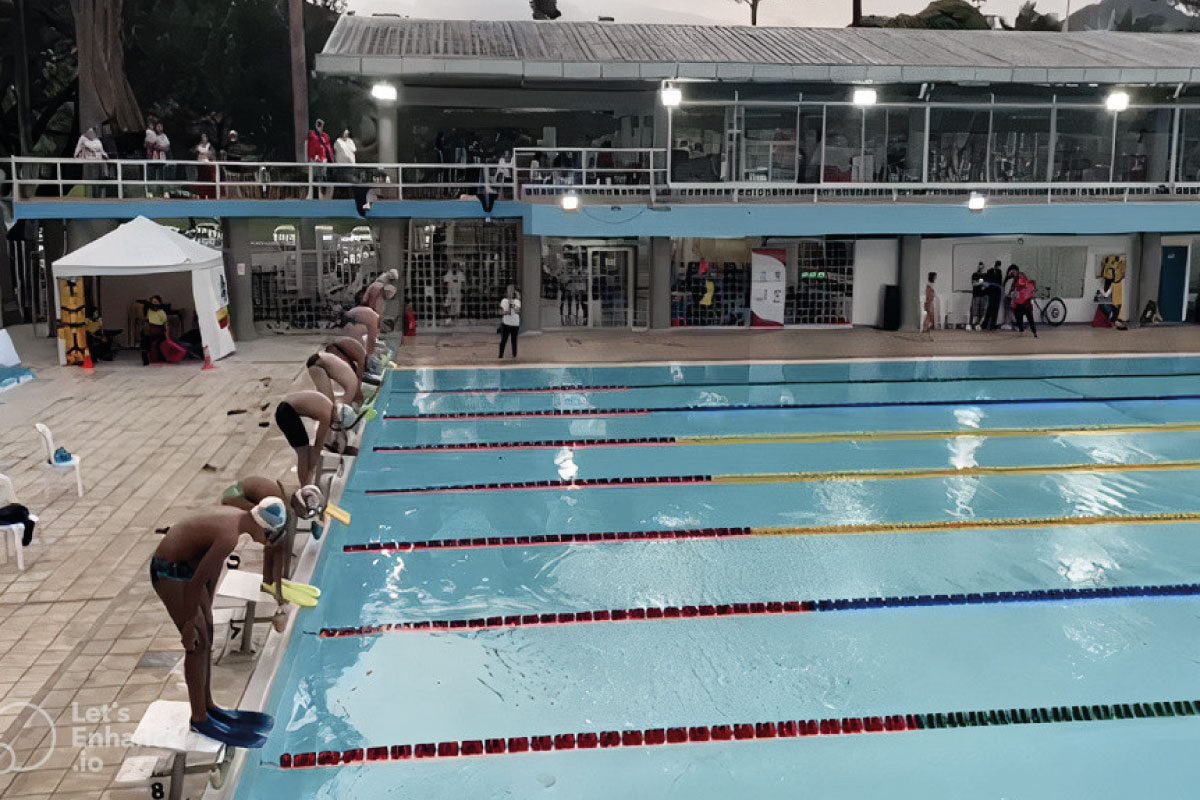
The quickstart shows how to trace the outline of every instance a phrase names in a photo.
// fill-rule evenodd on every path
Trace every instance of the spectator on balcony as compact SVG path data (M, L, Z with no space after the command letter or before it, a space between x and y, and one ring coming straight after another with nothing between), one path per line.
M335 156L330 138L324 129L325 122L321 119L317 119L312 130L308 132L306 142L307 161L311 163L326 164L335 162ZM313 181L324 182L327 178L325 168L313 167ZM331 192L328 188L321 188L320 193L321 199L329 199ZM309 199L313 196L310 190Z
M145 145L147 159L151 162L147 168L147 180L152 182L147 187L147 196L154 196L156 192L161 194L164 198L168 196L167 188L161 183L164 179L165 171L163 162L167 159L170 148L170 141L164 130L162 122L154 118L153 127L146 130Z
M197 169L197 178L198 184L195 190L196 195L204 199L213 199L215 195L215 179L216 173L215 166L211 164L215 157L215 151L206 133L201 133L199 142L193 149L197 161L203 162Z
M334 159L337 164L355 164L357 147L352 137L349 129L344 129L342 134L334 143ZM350 168L340 168L335 172L334 177L337 182L345 182L360 183L361 179L356 171Z
M79 138L74 153L74 157L89 163L84 165L82 171L82 176L85 183L85 194L90 197L104 197L104 187L96 186L95 182L104 177L103 166L97 162L105 161L109 157L97 135L94 127L89 126Z

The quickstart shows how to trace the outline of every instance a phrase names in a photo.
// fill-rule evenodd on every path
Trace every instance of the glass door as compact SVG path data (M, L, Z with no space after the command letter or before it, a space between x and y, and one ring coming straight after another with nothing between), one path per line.
M590 247L588 251L588 327L631 327L631 289L633 285L633 269L635 261L635 251L633 247Z

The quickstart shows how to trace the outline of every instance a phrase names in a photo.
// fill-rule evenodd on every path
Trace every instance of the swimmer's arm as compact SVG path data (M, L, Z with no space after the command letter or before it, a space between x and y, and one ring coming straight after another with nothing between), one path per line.
M220 576L222 567L238 541L235 537L222 537L213 543L201 561L185 590L184 599L188 607L197 610L203 610L203 599L205 595L206 586L210 581L215 585Z

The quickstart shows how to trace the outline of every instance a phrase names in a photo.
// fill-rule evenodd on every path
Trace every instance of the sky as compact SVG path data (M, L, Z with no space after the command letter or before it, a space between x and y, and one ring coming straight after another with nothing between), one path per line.
M558 0L563 21L594 21L600 15L614 16L617 22L664 22L706 24L749 24L748 7L733 0ZM418 17L452 19L531 19L528 0L349 0L349 8L359 13L391 13ZM840 27L849 23L851 0L760 0L759 25L828 26ZM863 0L865 14L890 15L915 12L926 6L929 0ZM1012 20L1023 0L985 0L983 13L998 14ZM1063 15L1069 0L1037 0L1039 12ZM1070 0L1073 11L1088 4L1093 0Z

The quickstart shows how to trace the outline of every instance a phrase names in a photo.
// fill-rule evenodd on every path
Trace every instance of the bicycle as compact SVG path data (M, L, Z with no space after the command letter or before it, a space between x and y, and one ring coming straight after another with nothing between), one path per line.
M1044 323L1056 328L1065 322L1067 311L1065 303L1060 297L1052 296L1049 288L1038 290L1033 299L1034 310Z

